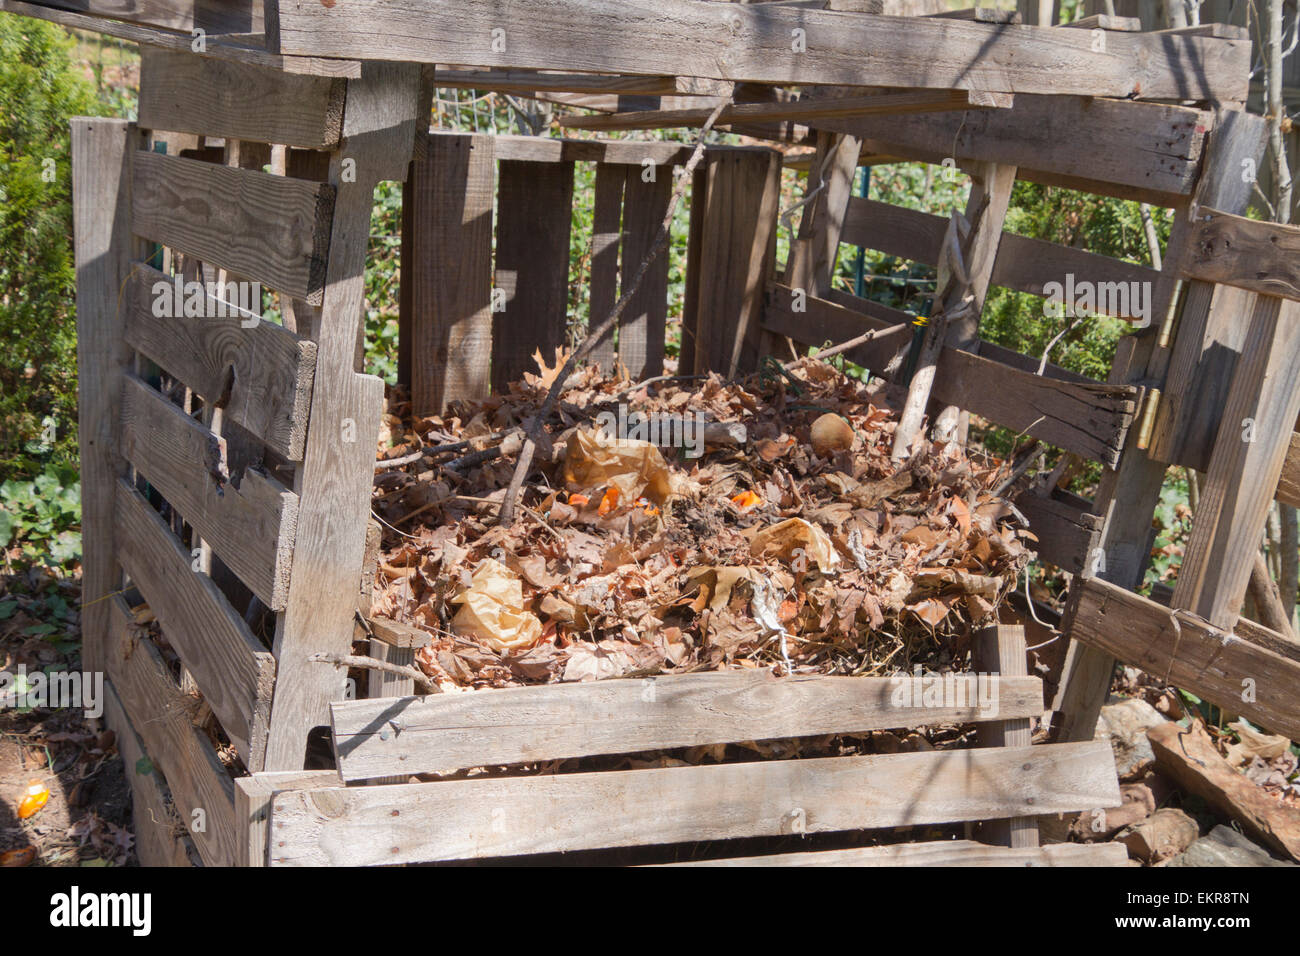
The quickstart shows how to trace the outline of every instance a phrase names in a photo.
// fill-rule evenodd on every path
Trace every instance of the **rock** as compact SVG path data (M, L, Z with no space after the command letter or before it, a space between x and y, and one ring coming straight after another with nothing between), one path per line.
M1139 777L1154 764L1154 756L1145 731L1168 722L1155 708L1140 699L1131 698L1103 706L1095 739L1109 739L1115 759L1117 774L1121 780L1131 780Z
M1131 857L1150 863L1157 863L1179 855L1199 838L1199 826L1194 819L1180 809L1164 808L1119 834L1117 841L1125 845Z
M1181 854L1169 860L1166 865L1170 867L1279 867L1295 866L1295 863L1276 859L1244 836L1225 826L1218 825L1205 837L1197 840Z
M1103 810L1087 811L1079 814L1069 828L1074 839L1079 842L1097 842L1109 839L1111 835L1144 820L1155 811L1156 801L1150 789L1143 784L1125 784L1121 788L1122 803L1120 807Z

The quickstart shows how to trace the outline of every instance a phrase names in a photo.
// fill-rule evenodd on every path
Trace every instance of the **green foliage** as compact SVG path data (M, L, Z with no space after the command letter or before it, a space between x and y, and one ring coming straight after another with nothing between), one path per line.
M44 471L31 480L8 480L0 485L0 548L7 551L11 545L18 549L14 563L21 567L40 565L65 569L81 559L80 515L81 497L79 477L73 465L46 464Z
M380 182L376 188L372 212L365 283L366 313L366 344L365 371L382 378L390 384L396 383L398 352L401 227L402 211L402 184L398 182Z
M71 194L69 117L100 112L91 84L74 68L70 56L72 41L56 26L18 16L0 13L0 332L7 345L0 360L0 476L37 475L45 461L70 461L76 456L76 341L74 311L75 277L71 241Z

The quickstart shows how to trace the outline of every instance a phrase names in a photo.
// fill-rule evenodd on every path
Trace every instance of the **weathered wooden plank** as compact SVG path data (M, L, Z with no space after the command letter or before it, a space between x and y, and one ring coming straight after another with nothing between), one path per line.
M861 144L855 137L821 132L818 136L817 150L808 174L803 195L811 200L802 213L797 238L791 244L783 279L784 284L824 299L832 288L832 278L856 175Z
M978 689L972 679L953 674L952 683L963 696L939 706L922 706L922 691L935 682L927 678L888 678L797 676L778 680L769 673L728 672L505 689L479 693L340 702L331 705L335 745L344 781L400 773L444 773L466 768L747 740L859 732L924 724L959 723L1041 715L1042 682L1028 677L993 679Z
M1270 504L1279 482L1294 423L1300 411L1300 303L1269 296L1257 296L1241 357L1237 364L1174 595L1174 606L1192 610L1221 628L1231 628L1237 620Z
M467 0L447 9L415 0L362 0L325 9L308 0L280 0L278 52L494 67L682 75L772 83L855 84L869 75L872 85L1175 99L1245 100L1250 50L1244 43L1206 38L1116 34L1108 36L1104 51L1094 50L1089 32L903 17L861 17L769 4L731 5L665 0L646 6L614 0ZM495 45L483 40L507 23L510 42Z
M350 651L370 512L369 493L374 475L374 451L384 397L384 381L357 372L357 345L363 318L366 252L375 183L404 177L413 154L417 123L421 123L421 76L418 67L367 63L361 80L349 82L342 148L355 162L356 182L340 183L339 200L332 226L331 253L317 338L317 365L306 454L296 477L300 503L294 567L285 611L278 621L274 645L278 674L265 765L266 770L302 770L310 729L328 722L327 703L345 696L346 671L310 660L314 653L346 654Z
M989 284L1042 296L1050 294L1044 287L1053 281L1064 287L1070 274L1108 292L1098 311L1124 318L1151 321L1152 315L1137 315L1139 304L1151 302L1150 291L1159 275L1157 270L1076 248L1003 232ZM947 220L943 217L859 197L851 198L840 241L870 248L905 259L935 266ZM1148 290L1139 298L1132 294L1135 283ZM1112 290L1123 292L1121 296L1110 296Z
M125 293L123 334L127 343L177 378L212 405L223 400L225 415L262 439L272 449L292 461L301 460L305 444L316 353L316 343L300 338L279 325L235 315L194 317L183 315L183 300L177 303L174 280L143 263L136 263ZM165 298L163 315L156 315L154 305ZM216 311L216 302L208 298L205 308Z
M798 832L812 833L1030 815L1119 806L1120 799L1110 748L1104 741L1080 744L764 762L289 792L274 797L272 813L272 865L377 864L497 856L645 844L685 842Z
M435 74L435 85L439 88L453 88L525 93L540 91L557 91L587 93L640 94L656 96L731 96L733 85L729 82L685 76L627 76L585 73L562 73L544 70L464 70L438 69Z
M104 721L115 734L117 749L123 764L123 771L131 788L133 829L136 855L139 865L147 867L201 865L201 859L185 831L185 827L175 811L171 796L159 770L141 761L147 759L146 749L131 723L111 682L107 680L104 687Z
M793 289L783 284L769 282L763 317L763 326L766 330L789 337L799 343L820 348L845 342L873 329L881 332L892 330L844 353L848 360L868 368L873 374L884 377L901 367L912 339L912 315L866 300L859 300L874 312L866 314L811 295L798 297Z
M119 449L121 377L130 364L130 352L123 340L118 310L118 295L130 265L129 168L141 139L134 127L121 120L74 118L71 124L74 241L76 268L79 444L82 494L83 661L89 670L99 669L109 624L103 598L122 586L113 537L114 484L127 470Z
M1095 579L1076 579L1071 588L1063 628L1073 639L1101 649L1112 656L1196 694L1271 731L1294 739L1300 732L1300 719L1293 704L1295 687L1300 679L1300 663L1241 639L1188 612L1172 610L1115 585Z
M1195 189L1207 129L1213 124L1212 114L1184 107L1116 101L1075 96L1037 96L1020 94L1010 109L976 111L960 115L882 116L863 119L818 121L818 127L856 134L869 152L920 158L937 163L943 159L992 161L1017 166L1019 179L1062 185L1104 195L1117 195L1167 205ZM1078 137L1086 136L1090 149L1079 151Z
M313 771L286 771L257 773L235 779L234 805L236 822L240 830L238 853L234 866L266 867L268 857L268 838L272 795L283 790L326 787L343 783L336 772L327 770Z
M1290 437L1277 490L1275 497L1280 501L1300 508L1300 433L1293 432Z
M490 389L489 366L492 346L491 265L495 137L478 134L422 134L404 191L402 286L410 295L408 315L403 316L398 338L404 367L408 367L414 413L421 415L440 415L450 401L485 399Z
M683 337L692 336L693 373L701 374L714 370L729 376L755 368L759 360L761 317L765 287L773 268L780 183L780 154L771 149L748 147L710 147L705 155L704 191L692 194L692 241L696 242L693 258L694 277L687 280L696 285L684 304ZM700 227L695 229L696 217L700 217Z
M147 754L163 774L177 816L207 866L229 866L235 862L240 835L235 825L232 781L206 737L191 720L196 701L182 691L152 640L134 635L129 629L130 611L118 595L110 599L113 637L106 668L131 724L143 740ZM178 637L174 631L164 631L174 648ZM128 764L127 773L135 773L138 769ZM176 819L169 814L163 820Z
M1061 26L1082 29L1097 29L1122 32L1140 32L1142 27L1140 18L1134 17L1100 14L1084 17Z
M622 236L623 197L628 174L627 167L603 163L598 163L596 169L593 205L592 248L589 278L589 310L592 324L597 323L613 309L618 297L618 262ZM589 361L608 373L614 370L616 358L615 329L611 327L597 342L590 354Z
M261 754L265 746L270 699L276 664L252 634L209 577L191 570L192 558L164 521L135 490L121 480L117 485L115 532L120 561L160 621L168 637L247 766L260 768Z
M568 269L574 170L572 163L543 164L508 161L499 163L495 284L504 296L504 309L493 314L493 346L491 378L493 392L506 392L509 383L521 379L524 372L537 371L533 353L538 349L549 364L554 361L554 350L565 343L568 308Z
M145 46L141 52L139 123L143 128L169 130L312 149L329 149L337 145L340 136L346 83L344 79L297 75L260 67Z
M1101 516L1086 510L1092 504L1069 500L1075 497L1054 491L1047 495L1036 492L1028 492L1016 498L1015 503L1029 523L1029 530L1039 539L1033 546L1039 558L1073 574L1089 571L1094 549L1099 546L1103 521Z
M999 624L981 628L972 635L972 665L982 673L1000 675L1000 681L1028 676L1025 631L1023 626ZM1018 848L1037 847L1039 842L1037 821L1031 817L1015 817L985 822L982 835L988 842ZM1032 743L1032 725L1028 716L982 724L979 729L978 741L980 746L998 748L1029 748Z
M1230 285L1268 295L1300 299L1300 227L1252 220L1199 206L1189 238L1190 252L1184 266L1184 274L1191 278Z
M525 162L591 162L615 165L642 165L648 161L658 165L683 165L688 159L692 148L668 141L606 140L585 140L516 135L511 134L493 136L497 158L501 160Z
M669 257L665 250L650 265L639 289L628 303L619 319L618 352L620 361L627 369L634 382L663 374L668 289ZM667 170L647 167L640 170L628 167L625 190L620 271L620 294L626 294L644 257L650 252L667 212L673 188L673 181ZM595 309L593 300L592 319L604 318Z
M188 33L197 28L210 34L261 33L264 29L263 5L255 0L188 0L179 3L174 0L54 0L48 5L82 13L91 17L111 19Z
M844 118L902 113L909 114L986 108L973 102L969 92L964 90L937 90L826 99L795 100L777 103L742 103L724 108L716 120L716 125L759 122L764 123L792 121L806 123L821 119ZM638 110L602 115L564 116L559 121L561 128L597 130L659 129L702 126L713 112L712 107L668 110Z
M226 442L136 378L124 378L122 405L122 451L127 458L199 534L233 573L272 610L282 610L288 589L299 498L273 478L251 468L229 480Z
M883 846L695 861L668 866L713 867L886 867L909 866L1002 867L1114 867L1127 865L1128 855L1125 846L1116 843L1078 844L1061 843L1041 847L1019 848L996 846L965 840L946 840Z
M1273 630L1243 616L1238 621L1234 631L1236 635L1250 643L1264 648L1276 654L1300 663L1300 641Z
M143 151L134 157L132 180L132 227L135 233L264 284L284 294L317 305L321 304L329 251L330 227L335 195L335 186Z

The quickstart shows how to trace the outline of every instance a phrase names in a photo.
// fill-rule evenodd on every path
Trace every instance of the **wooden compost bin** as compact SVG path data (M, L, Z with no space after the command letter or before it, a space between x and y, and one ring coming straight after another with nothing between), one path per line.
M254 864L404 863L987 820L986 844L961 841L760 857L761 862L1117 863L1118 847L1038 847L1034 816L1119 805L1109 747L1090 740L1117 656L1276 730L1300 737L1292 695L1300 654L1288 638L1236 618L1269 500L1300 500L1300 466L1285 466L1300 403L1295 230L1240 219L1251 190L1240 169L1262 153L1263 121L1243 112L1248 44L1221 29L1107 35L1099 52L1090 31L670 0L653 26L602 0L519 0L512 41L501 49L469 41L493 26L488 0L247 8L254 25L214 31L196 56L184 18L129 23L3 0L6 9L144 42L139 122L79 118L73 128L84 513L85 663L109 675L109 717L125 757L148 753L157 773L132 776L141 860L150 863ZM345 700L345 674L310 657L348 652L355 637L383 383L359 371L367 239L375 183L405 180L400 374L420 411L490 394L564 340L573 163L597 162L592 315L613 302L661 219L685 149L675 144L426 132L435 63L467 64L490 71L444 78L454 84L595 94L613 114L571 124L610 128L694 124L673 97L733 95L732 129L813 142L808 202L784 272L774 268L782 152L764 146L710 147L693 180L681 370L747 372L790 340L813 346L911 322L911 317L830 287L841 241L934 265L945 220L849 194L856 166L910 158L960 168L971 176L969 260L975 317L948 329L931 396L959 439L962 409L1105 466L1095 501L1054 491L1017 498L1045 559L1075 575L1063 628L1073 638L1056 702L1058 743L1029 747L1029 720L1044 710L1040 679L1025 676L1024 635L1005 625L978 634L979 667L1000 676L996 718L968 706L898 711L890 679L705 674L411 698L398 682L375 680L370 699ZM1150 324L1124 339L1106 384L979 340L978 313L990 284L1040 295L1069 273L1097 282L1148 283ZM987 719L981 750L395 784L416 774L545 759ZM1173 207L1176 223L1160 270L1002 232L1017 178ZM1160 481L1169 463L1207 471L1206 488L1171 610L1137 595ZM158 316L153 306L173 275L255 282L279 294L283 318ZM662 370L668 261L661 258L600 359L619 358L637 377ZM742 84L787 84L951 87L863 103L809 95L795 104L742 94ZM192 681L250 775L233 780L190 716ZM908 327L875 337L848 357L885 376L912 338ZM179 677L131 621L143 600L183 665ZM310 733L329 727L338 768L305 771ZM628 113L632 96L659 96L666 111ZM800 58L784 50L789 26L810 39ZM263 607L275 621L266 642L249 625ZM556 34L580 31L580 57L564 53ZM1255 700L1237 703L1243 675L1255 681ZM1255 418L1254 442L1240 441L1242 419ZM523 75L540 67L601 73ZM418 18L419 29L395 29L395 15ZM505 310L493 311L493 273Z

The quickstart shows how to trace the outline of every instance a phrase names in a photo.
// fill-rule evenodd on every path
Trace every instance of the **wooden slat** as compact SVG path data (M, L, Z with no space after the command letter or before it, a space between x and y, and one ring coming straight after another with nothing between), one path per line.
M1294 739L1300 736L1300 719L1294 706L1294 690L1300 680L1300 663L1238 638L1189 613L1173 611L1115 585L1095 579L1077 579L1071 586L1063 629L1073 639L1104 650L1110 655L1247 718L1268 730Z
M979 629L972 636L972 666L982 673L1001 675L1002 681L1026 676L1028 672L1025 632L1024 626L996 624ZM1037 821L1031 816L985 821L982 836L987 842L1018 848L1037 847L1039 842ZM978 740L980 746L996 748L1029 748L1032 742L1032 725L1028 716L982 724L979 729Z
M104 688L104 721L115 734L117 749L123 764L123 771L131 788L133 832L137 859L141 866L150 867L170 866L183 867L201 863L201 859L185 832L185 826L176 813L172 799L161 774L156 767L144 772L146 749L131 723L111 682L106 682Z
M1250 50L1245 44L1205 38L1117 34L1108 37L1105 52L1093 50L1089 32L887 16L851 17L839 13L768 5L723 5L680 0L657 0L652 14L617 0L513 0L505 7L497 0L465 0L448 9L418 0L359 0L324 10L303 0L285 0L279 4L279 53L497 67L685 75L773 83L854 84L868 77L873 85L1228 101L1245 99ZM504 22L509 22L509 43L493 45L481 40ZM794 28L805 30L806 49L791 42Z
M335 190L330 184L291 179L266 173L140 151L134 159L132 181L132 228L137 234L262 283L286 295L318 305L322 302Z
M152 640L135 638L129 631L130 612L118 595L110 598L113 640L108 662L108 674L123 704L125 714L142 739L147 753L164 777L177 814L206 865L226 867L235 863L239 834L235 825L232 781L203 732L191 721L195 700L182 691ZM164 630L169 641L176 647L177 633ZM127 765L127 774L134 774L137 768Z
M268 838L272 795L284 790L325 787L342 783L336 772L325 770L312 771L285 771L257 773L235 779L235 819L240 830L238 853L234 866L266 867L268 858Z
M347 788L281 793L274 798L272 813L272 865L363 865L512 855L606 847L715 840L747 836L904 826L1119 806L1120 800L1110 747L1103 741L1082 744L774 761L675 768Z
M113 516L116 479L127 472L119 447L121 377L130 364L130 353L123 340L117 299L130 264L131 238L129 222L129 167L141 138L135 128L121 120L74 118L71 123L74 235L76 270L79 444L82 498L82 583L84 606L81 624L83 661L89 670L99 669L109 625L103 597L121 587L121 576L113 539Z
M235 482L216 478L227 470L227 442L136 378L124 379L122 403L122 450L126 457L198 533L230 570L273 611L282 609L286 599L298 513L298 497L274 479L249 467Z
M736 122L776 122L795 121L803 123L830 118L849 118L900 113L908 114L985 108L972 102L967 90L938 90L838 98L799 100L781 103L743 103L724 108L716 121L716 125L729 125ZM600 116L564 116L559 121L561 128L599 130L658 129L702 126L713 112L712 107L673 110L637 110Z
M410 298L398 332L404 378L410 385L414 413L420 415L440 415L452 400L481 400L489 395L492 340L491 289L491 257L495 166L494 157L495 138L483 134L420 134L417 152L403 195L402 288Z
M1300 508L1300 433L1293 432L1290 437L1276 494L1277 500Z
M930 707L919 706L926 679L800 676L777 680L768 673L728 672L495 690L480 693L341 702L330 705L341 776L348 781L396 773L451 772L463 768L729 742L1036 716L1042 713L1042 683L1036 678L994 679L984 689L993 707L981 706L973 683L957 677L967 703Z
M139 123L144 128L166 130L315 149L330 149L339 144L346 80L289 74L271 69L145 46L141 52Z
M291 461L301 460L305 444L316 353L315 343L302 339L275 323L260 321L250 327L239 315L192 317L177 314L162 317L154 314L155 293L175 299L160 283L174 291L174 280L144 263L135 264L125 295L123 332L126 342L212 404L224 400L225 415L263 440L271 448Z
M1098 285L1114 283L1144 283L1151 289L1159 275L1157 270L1079 249L1003 232L990 284L1042 296L1046 283L1055 282L1064 285L1068 274ZM879 250L887 254L934 266L947 221L943 217L859 197L852 197L840 241ZM1101 310L1125 319L1144 318L1149 322L1153 316L1138 317L1131 308L1129 312ZM1127 294L1123 300L1136 305ZM1150 304L1149 291L1144 301Z
M117 486L115 535L121 563L158 618L174 647L248 767L258 769L265 744L275 663L208 576L192 571L192 558L154 509L132 488L121 480Z
M589 284L589 308L592 324L596 324L612 310L618 298L618 262L622 236L623 197L628 174L627 167L601 163L596 166L593 204L592 247ZM616 359L615 329L611 328L596 343L589 355L589 363L600 365L603 371L613 372Z
M692 201L692 241L696 243L693 254L688 250L691 272L686 281L693 286L684 305L683 338L691 337L693 368L683 370L701 374L714 370L728 376L757 367L764 291L773 266L780 183L780 153L765 148L711 147L706 152L703 190L695 190Z
M525 162L591 162L615 165L641 165L648 159L658 165L682 165L689 159L690 147L666 141L606 140L582 140L507 134L493 137L497 158L501 160Z
M491 378L493 392L504 393L509 383L521 379L524 372L538 371L532 354L538 349L549 365L555 361L554 350L565 342L568 308L568 269L574 170L572 163L545 164L505 161L499 163L498 221L496 244L496 287L504 292L505 308L493 314L493 348Z
M1047 561L1074 575L1089 570L1094 549L1099 546L1103 519L1059 492L1048 495L1030 491L1016 498L1015 503L1029 523L1029 529L1039 540L1032 545L1040 560Z
M857 170L860 143L855 137L820 132L815 153L804 188L804 198L811 200L802 212L797 237L791 244L783 279L785 284L824 299L832 287L832 279Z
M1175 590L1174 607L1191 609L1217 626L1231 629L1236 621L1245 596L1251 565L1259 546L1271 500L1277 489L1293 426L1300 411L1300 303L1269 296L1256 297L1246 341L1236 367Z
M698 867L840 867L952 866L957 867L1114 867L1127 865L1128 855L1125 846L1116 843L1078 844L1061 843L1041 847L1021 848L995 846L963 840L896 844L887 846L718 859L668 865Z
M503 70L456 70L438 68L435 74L435 85L439 88L453 88L525 93L540 91L555 91L591 93L641 94L657 96L730 96L733 89L730 82L679 76L664 76L606 75L586 73L559 73L552 71Z
M53 0L47 4L37 4L64 8L88 15L189 33L194 27L211 34L260 33L265 29L262 4L256 0L154 0Z
M1300 640L1281 634L1245 617L1240 617L1234 630L1236 635L1250 643L1264 648L1278 655L1300 663Z
M663 374L667 308L669 256L661 252L650 265L639 289L628 303L619 319L618 356L634 382ZM625 189L620 270L620 295L627 292L643 259L651 249L667 212L674 182L667 169L640 170L629 166ZM593 299L592 317L597 321L605 316L596 312ZM653 172L655 178L647 183L644 178L645 172Z
M1122 32L1139 32L1142 28L1141 21L1139 17L1117 16L1100 14L1084 17L1067 24L1061 24L1065 27L1081 29L1097 29Z
M184 52L193 50L194 38L190 31L178 32L106 19L19 0L0 0L0 10L53 22L69 28L101 33L134 42ZM245 33L228 38L215 34L208 36L206 46L200 55L216 59L226 59L279 69L292 73L348 77L360 76L361 64L356 60L284 55L268 52L263 38L255 44Z
M1191 251L1184 267L1187 276L1205 281L1226 284L1268 295L1300 299L1300 227L1253 220L1198 206L1189 242Z
M819 347L838 344L856 337L871 329L882 330L901 324L905 327L877 337L844 353L848 360L868 368L872 373L883 377L889 367L899 368L912 340L912 315L870 302L879 314L867 315L814 296L806 296L803 301L803 311L795 311L795 296L791 287L771 282L764 308L763 325L766 330L789 337L798 343Z

